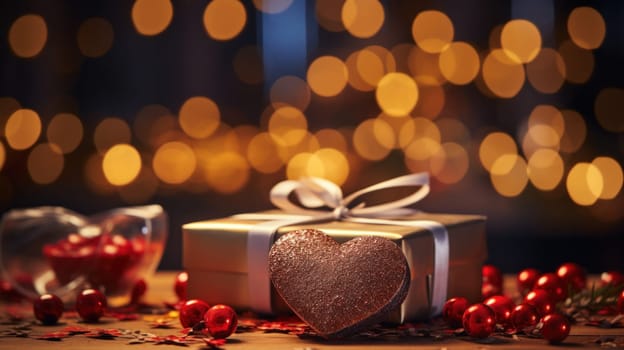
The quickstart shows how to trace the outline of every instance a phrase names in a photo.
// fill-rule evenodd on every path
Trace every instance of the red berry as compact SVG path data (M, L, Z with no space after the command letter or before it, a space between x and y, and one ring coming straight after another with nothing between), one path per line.
M467 309L464 313L462 319L463 326L468 335L475 338L486 338L494 332L496 324L494 311L489 307L484 304L474 304Z
M575 263L568 262L563 264L557 269L557 275L563 282L564 289L571 288L573 291L578 292L582 290L586 287L587 279L585 271L581 266Z
M488 306L495 312L496 318L496 323L503 325L507 325L512 311L515 306L514 302L508 297L501 295L496 295L498 296L493 296L484 301L484 304Z
M549 314L554 312L555 308L554 304L550 295L547 291L543 290L533 290L527 294L527 295L524 299L524 303L534 306L541 317Z
M510 318L510 322L514 329L518 331L529 332L536 326L539 320L539 316L537 311L535 307L529 304L523 303L516 306L511 313Z
M469 304L467 299L463 297L456 297L450 299L446 301L443 308L442 313L443 318L447 325L452 328L458 328L462 327L462 318L465 311L468 308Z
M44 294L36 298L33 304L33 311L36 318L44 324L49 325L56 324L58 320L61 316L64 310L64 305L62 301L58 296L51 294Z
M496 287L501 291L503 287L503 277L501 271L496 267L492 265L483 265L482 270L482 284L490 284Z
M76 300L76 310L82 319L87 322L97 322L104 313L106 309L107 305L106 297L99 291L94 289L86 289L79 293Z
M202 321L206 312L210 307L207 303L201 300L197 299L192 299L185 302L180 309L179 314L179 318L181 323L184 328L194 327L195 326Z
M615 287L620 286L624 286L624 274L623 274L618 271L606 271L608 272L603 272L600 277L602 287L609 286L613 286Z
M624 314L624 290L619 294L617 302L617 307L618 311L620 314Z
M232 308L226 305L219 304L212 307L206 312L203 319L204 319L205 328L212 337L216 339L224 339L231 335L237 329L237 314Z
M188 273L186 272L180 272L180 273L176 275L175 281L174 288L175 293L179 300L186 300L187 298Z
M489 297L502 294L502 289L498 287L488 283L483 283L482 286L481 290L482 294L482 300L488 299Z
M131 294L131 299L130 303L133 304L138 304L146 292L147 288L147 284L146 284L145 280L141 279L134 284Z
M558 343L564 340L568 335L570 331L570 323L567 318L559 314L551 314L542 318L542 337L549 341L551 343Z
M533 289L538 290L545 290L550 294L552 299L556 303L565 300L567 296L567 288L557 274L553 273L545 273L539 277Z
M517 278L517 284L518 290L522 295L526 295L529 291L533 289L533 287L540 276L540 272L536 269L532 268L527 268L518 273Z

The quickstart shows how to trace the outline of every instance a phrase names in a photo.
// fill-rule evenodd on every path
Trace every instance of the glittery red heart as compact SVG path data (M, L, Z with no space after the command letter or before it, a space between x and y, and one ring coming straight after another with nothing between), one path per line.
M384 238L368 236L355 238L347 242L340 244L319 230L303 229L284 234L272 247L269 256L269 271L272 282L277 291L294 312L320 335L329 338L344 337L352 334L380 321L387 313L400 305L406 297L410 281L409 268L402 252L395 243Z

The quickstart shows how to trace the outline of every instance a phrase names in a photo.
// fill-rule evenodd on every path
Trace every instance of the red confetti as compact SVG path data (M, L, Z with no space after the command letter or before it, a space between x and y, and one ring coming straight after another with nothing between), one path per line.
M62 329L62 332L66 332L70 335L82 334L87 333L91 331L89 328L80 326L72 325L74 326L67 326Z
M54 332L50 332L36 337L36 339L42 340L55 341L60 341L64 338L71 337L69 336L73 335L68 332L64 331L58 331Z
M226 343L226 339L225 339L204 338L202 340L204 341L207 346L211 349L218 349Z
M91 338L109 340L113 339L122 335L121 331L117 329L94 329L86 333L84 333L84 336Z

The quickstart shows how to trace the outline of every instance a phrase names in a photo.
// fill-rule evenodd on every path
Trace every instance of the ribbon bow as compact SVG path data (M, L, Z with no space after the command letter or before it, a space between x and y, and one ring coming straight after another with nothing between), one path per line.
M311 177L298 180L285 180L275 185L272 189L270 195L271 202L277 207L283 210L286 214L243 214L234 216L239 219L262 220L269 220L253 226L248 235L248 274L250 307L258 312L271 313L270 284L268 273L268 254L276 231L283 226L340 220L370 224L422 227L431 231L434 239L434 268L433 285L428 292L430 298L431 314L435 315L441 311L447 296L449 251L448 234L444 226L437 222L428 220L397 220L383 219L382 217L404 216L418 211L406 207L419 201L430 192L428 173L417 173L390 179L362 189L344 198L341 190L336 184L321 178ZM400 199L367 207L364 203L353 205L357 199L368 193L392 188L419 186L417 190ZM403 245L404 253L410 254L408 246ZM293 193L298 201L291 201ZM412 264L409 258L407 258L411 270Z
M331 216L337 220L354 217L402 216L416 212L406 207L419 201L429 193L429 177L427 173L417 173L394 178L362 189L344 198L341 189L335 184L322 178L310 177L297 181L291 180L282 181L273 187L270 194L271 202L277 207L289 213L298 213L319 216L327 216L326 211L318 208L327 207L332 210ZM355 200L364 195L373 192L398 187L406 187L408 186L421 186L418 190L401 199L377 205L366 207L364 202L354 208L352 204ZM291 201L290 196L294 192L300 203Z

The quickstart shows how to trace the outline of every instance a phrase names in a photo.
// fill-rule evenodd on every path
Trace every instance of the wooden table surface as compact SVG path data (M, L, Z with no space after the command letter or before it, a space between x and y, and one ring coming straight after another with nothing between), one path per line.
M523 349L586 348L617 348L624 349L624 328L615 328L607 329L582 325L573 325L570 335L563 343L556 346L549 345L545 340L523 336L515 338L500 335L492 336L484 340L477 340L464 336L449 335L439 338L421 336L395 339L351 339L330 341L314 338L303 338L290 334L266 332L256 330L233 334L221 348L226 349L286 349L291 350L302 349L339 349L343 350L368 348L373 349L472 349L476 350L489 349ZM157 345L153 342L133 341L137 344L129 344L133 340L139 339L141 334L148 333L160 336L176 335L180 337L182 328L177 320L170 319L170 328L154 328L155 316L140 315L136 320L122 321L109 317L104 318L97 324L84 324L73 318L63 318L61 324L53 326L44 326L34 323L27 328L28 335L24 337L15 336L15 324L0 324L0 349L103 349L122 348L135 349L174 348L181 347L170 344ZM83 335L71 336L58 341L38 340L37 336L61 330L69 326L85 327L91 330L104 329L122 329L126 336L108 340L90 338ZM146 297L146 301L161 304L165 301L174 301L173 283L176 272L159 272L148 283L149 288ZM206 349L210 347L199 340L195 343L187 344L186 348L199 349ZM8 305L0 306L2 311L6 313ZM26 321L32 321L32 315L26 315ZM511 278L507 277L507 286Z

